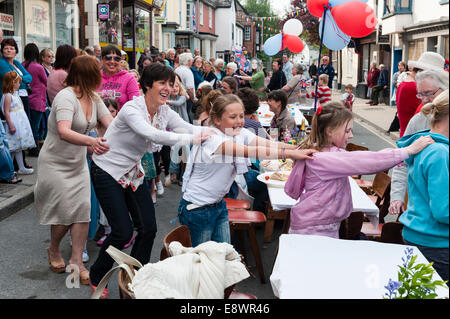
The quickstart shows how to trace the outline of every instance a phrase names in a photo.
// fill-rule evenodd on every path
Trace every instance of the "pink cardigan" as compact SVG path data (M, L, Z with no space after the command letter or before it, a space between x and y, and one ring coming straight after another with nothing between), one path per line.
M300 160L296 162L284 189L287 195L300 200L291 210L290 234L310 226L327 225L340 222L348 217L353 210L351 192L348 176L373 174L392 167L409 157L406 149L386 149L378 152L360 151L348 152L334 146L318 153L314 153L314 160Z
M33 94L29 95L29 99L30 109L35 111L44 112L46 107L47 99L46 93L47 85L47 77L45 72L44 67L36 62L31 62L26 69L30 73L32 77L32 82L31 80L30 86ZM26 61L21 64L25 67Z

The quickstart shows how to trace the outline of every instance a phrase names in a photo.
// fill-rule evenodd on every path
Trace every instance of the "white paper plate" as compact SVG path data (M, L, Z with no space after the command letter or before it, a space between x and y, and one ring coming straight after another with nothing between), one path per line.
M270 176L269 177L275 172L267 172L259 175L257 177L258 180L272 187L284 188L286 181L282 181L269 179L266 180L266 176ZM285 174L290 175L291 172L289 171L278 171L282 174Z

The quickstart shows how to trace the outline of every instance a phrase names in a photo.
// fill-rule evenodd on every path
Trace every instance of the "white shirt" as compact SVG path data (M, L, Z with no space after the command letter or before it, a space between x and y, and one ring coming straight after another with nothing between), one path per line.
M236 174L244 174L247 170L247 164L244 158L235 158L225 155L214 155L220 145L229 140L233 140L236 144L249 145L256 136L250 131L243 128L238 135L234 137L226 135L216 128L211 128L217 132L217 135L213 135L201 145L195 145L191 150L183 179L183 198L187 201L200 206L212 204L219 202L228 193Z
M164 145L189 145L192 141L193 135L198 133L203 129L200 127L196 127L186 122L174 111L167 105L162 105L154 118L153 125L150 122L150 116L147 109L144 97L140 96L124 104L123 108L119 112L109 126L105 134L106 142L109 145L110 149L107 153L100 155L93 154L93 161L102 169L109 174L117 181L125 174L129 172L141 159L146 152L153 152ZM165 131L168 128L175 132ZM173 132L182 133L177 134Z
M195 85L194 78L192 71L187 66L181 65L179 67L175 69L175 73L179 75L182 81L183 87L187 90L191 89L195 89Z

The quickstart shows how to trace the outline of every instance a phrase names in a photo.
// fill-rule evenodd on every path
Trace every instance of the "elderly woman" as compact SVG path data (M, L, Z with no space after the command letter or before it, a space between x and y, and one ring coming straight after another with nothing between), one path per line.
M449 198L448 194L449 184L449 93L448 88L434 99L432 103L427 104L421 109L422 113L430 118L431 130L421 131L412 135L406 135L396 143L401 147L406 147L422 136L431 136L435 142L427 147L421 152L406 159L408 166L408 208L399 218L399 222L404 224L402 234L406 245L415 245L429 261L434 263L433 267L445 282L449 279Z
M293 130L296 126L295 119L288 111L286 107L288 99L286 93L282 90L271 91L268 95L268 100L269 108L271 112L276 113L272 119L270 129L271 136L274 136L272 130L277 130L278 135L277 136L279 140L281 140L285 132Z
M203 76L204 80L210 83L214 90L215 89L217 88L217 78L215 74L214 73L214 69L212 63L209 61L205 61L203 67Z
M166 104L175 81L175 72L169 67L156 62L144 69L140 82L144 95L130 101L119 113L107 130L105 136L111 149L108 153L101 155L94 154L91 169L92 182L99 201L111 228L111 233L103 243L97 259L91 268L90 278L93 289L97 286L103 277L113 266L114 261L105 250L111 245L119 249L129 242L136 227L137 235L130 254L144 265L149 262L156 231L156 222L154 206L144 178L144 174L141 164L141 159L146 152L152 153L161 150L162 145L172 146L176 145L181 146L193 143L200 143L210 135L201 132L203 128L194 126L186 122ZM103 293L105 298L107 294L106 288ZM195 137L193 132L199 132Z
M96 59L90 56L81 56L74 59L70 67L66 81L67 87L59 92L55 97L49 119L48 135L38 158L39 169L34 194L36 211L41 225L50 225L50 244L47 250L49 263L53 272L65 272L65 264L59 248L62 239L69 230L72 238L72 253L69 263L78 267L81 284L89 284L89 271L83 266L82 255L89 229L90 213L90 191L89 172L86 157L87 150L99 155L108 151L108 146L104 144L105 139L100 137L95 138L87 135L99 123L103 128L107 128L112 120L112 116L101 99L95 92L101 83L100 65Z
M220 82L226 75L226 74L224 70L224 60L219 58L215 60L214 65L215 68L214 73L216 76L218 81Z
M285 91L288 96L288 104L294 104L299 102L301 103L305 103L305 97L299 97L298 95L302 89L301 84L300 86L300 81L306 79L306 78L303 74L303 68L301 64L295 64L292 68L292 76L285 86L283 86L282 90ZM302 99L301 101L299 100Z
M243 80L250 81L250 85L252 89L256 91L259 99L264 99L266 96L264 81L265 79L265 75L262 69L262 67L261 62L257 59L252 59L251 62L252 71L252 75L250 76L242 75L238 77Z
M194 76L191 70L191 67L193 62L193 58L191 53L186 52L179 55L179 66L175 69L175 73L179 75L181 79L182 84L186 91L189 97L186 104L190 123L194 122L193 121L193 115L192 110L194 103L196 99L195 94L195 85Z
M103 66L102 81L101 85L98 91L103 98L110 98L114 99L119 103L119 111L127 101L132 100L134 96L139 96L140 94L138 85L134 75L121 68L121 64L122 58L120 49L113 45L110 45L102 48L101 58L102 66Z
M175 67L175 57L176 53L175 49L171 48L169 48L166 52L166 60L171 68L174 69Z

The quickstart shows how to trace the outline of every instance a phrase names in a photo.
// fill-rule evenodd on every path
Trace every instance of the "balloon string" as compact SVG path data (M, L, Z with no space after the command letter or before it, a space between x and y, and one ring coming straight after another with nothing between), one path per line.
M323 43L323 39L325 26L327 11L328 13L329 6L324 6L323 24L322 25L321 38L319 51L318 62L318 69L320 69L321 51L322 51ZM314 111L315 113L316 111L317 107L317 103L318 97L317 99L318 91L318 82L319 84L318 75L320 74L317 74L316 85L315 92Z

